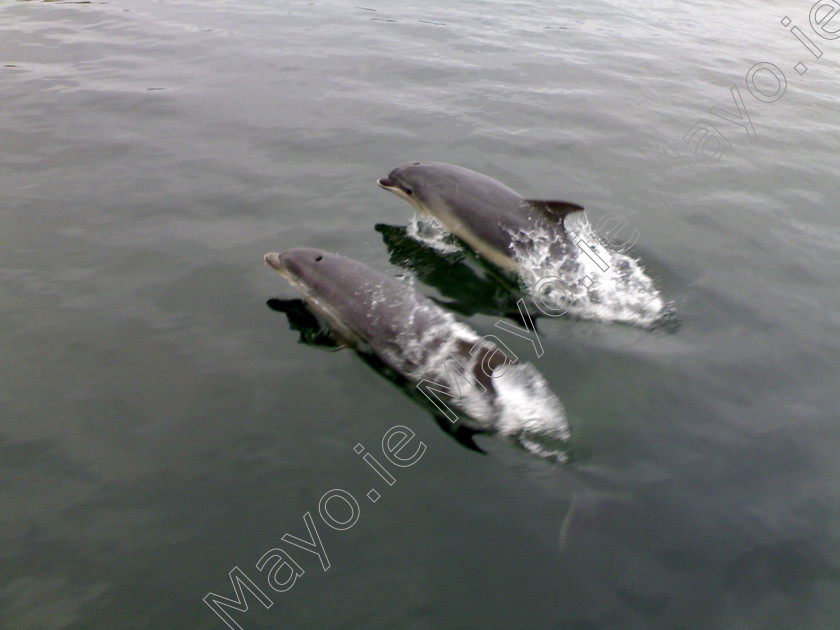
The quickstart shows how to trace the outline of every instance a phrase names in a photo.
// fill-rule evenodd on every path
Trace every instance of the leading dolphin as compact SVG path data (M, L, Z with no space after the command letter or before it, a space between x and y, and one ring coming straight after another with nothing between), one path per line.
M568 213L583 210L583 206L564 201L526 199L500 182L480 173L455 165L436 162L414 162L397 167L386 176L377 180L379 186L410 202L418 211L431 215L484 258L501 267L515 270L519 268L515 255L515 242L538 230L554 238L566 238L563 223Z
M355 260L315 249L295 248L281 253L267 253L264 258L267 264L284 276L316 313L324 317L340 342L363 353L371 353L417 388L453 423L459 419L468 427L483 431L494 431L514 437L524 448L536 454L555 459L564 459L562 447L570 435L562 406L534 367L521 361L506 348L502 350L492 339L505 346L497 336L481 337L446 311L402 281L380 273Z

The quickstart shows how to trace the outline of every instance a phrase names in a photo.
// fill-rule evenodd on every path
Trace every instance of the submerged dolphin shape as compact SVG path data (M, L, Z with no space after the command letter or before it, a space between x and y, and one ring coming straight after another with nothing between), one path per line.
M445 310L401 280L382 274L357 261L318 250L300 248L264 255L266 263L284 276L315 312L326 319L339 342L375 357L419 390L453 423L458 419L472 430L497 432L514 437L524 448L538 455L555 459L564 459L563 448L570 435L562 406L534 367L521 361L507 349L503 350L488 338L480 336Z
M419 211L432 216L484 258L500 267L515 270L519 267L515 257L515 240L533 232L535 228L545 231L557 238L565 238L564 219L569 213L583 210L582 206L570 202L526 199L505 185L485 175L459 166L436 162L415 162L396 167L388 176L376 180L379 186L407 200Z

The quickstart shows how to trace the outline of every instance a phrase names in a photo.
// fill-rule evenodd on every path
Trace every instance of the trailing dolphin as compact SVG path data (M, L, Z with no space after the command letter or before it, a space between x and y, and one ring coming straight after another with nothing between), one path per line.
M554 459L565 459L563 448L570 435L562 405L533 366L519 361L497 336L480 336L445 310L401 280L382 274L357 261L318 250L301 248L266 254L264 258L269 266L281 273L300 294L312 310L326 319L339 343L375 357L418 389L450 424L459 421L474 430L511 436L530 452Z
M379 186L408 201L424 219L422 227L416 219L407 232L435 248L446 244L441 233L452 233L481 257L499 267L516 272L521 290L530 296L543 314L554 317L568 313L571 317L626 323L647 327L658 324L671 315L658 290L639 262L627 254L611 251L604 247L583 215L573 216L584 207L571 202L527 199L493 178L459 166L435 162L412 162L398 167L376 182Z
M550 231L557 236L562 236L565 216L573 212L582 211L583 207L572 202L526 199L494 178L459 166L435 162L416 162L403 165L391 171L389 175L376 181L379 186L410 202L418 211L433 216L445 227L486 259L503 268L518 269L519 265L516 256L515 239L539 226Z

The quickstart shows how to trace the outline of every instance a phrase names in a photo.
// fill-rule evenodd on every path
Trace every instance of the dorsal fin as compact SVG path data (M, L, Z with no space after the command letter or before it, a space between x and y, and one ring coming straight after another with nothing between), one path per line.
M564 220L567 215L573 212L585 210L582 206L574 203L563 201L526 199L525 201L534 208L542 213L547 217L559 220L561 226L564 226Z

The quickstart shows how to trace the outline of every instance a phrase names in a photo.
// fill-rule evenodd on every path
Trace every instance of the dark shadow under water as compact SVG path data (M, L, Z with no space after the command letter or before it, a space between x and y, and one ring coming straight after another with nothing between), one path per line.
M463 316L482 314L504 317L522 322L517 303L522 297L517 280L509 277L508 272L488 263L482 259L469 254L468 250L444 254L410 236L407 227L381 224L375 226L376 231L380 233L388 250L390 263L412 272L420 281L434 288L449 300L434 300L440 305ZM481 266L481 273L468 263L472 260Z

